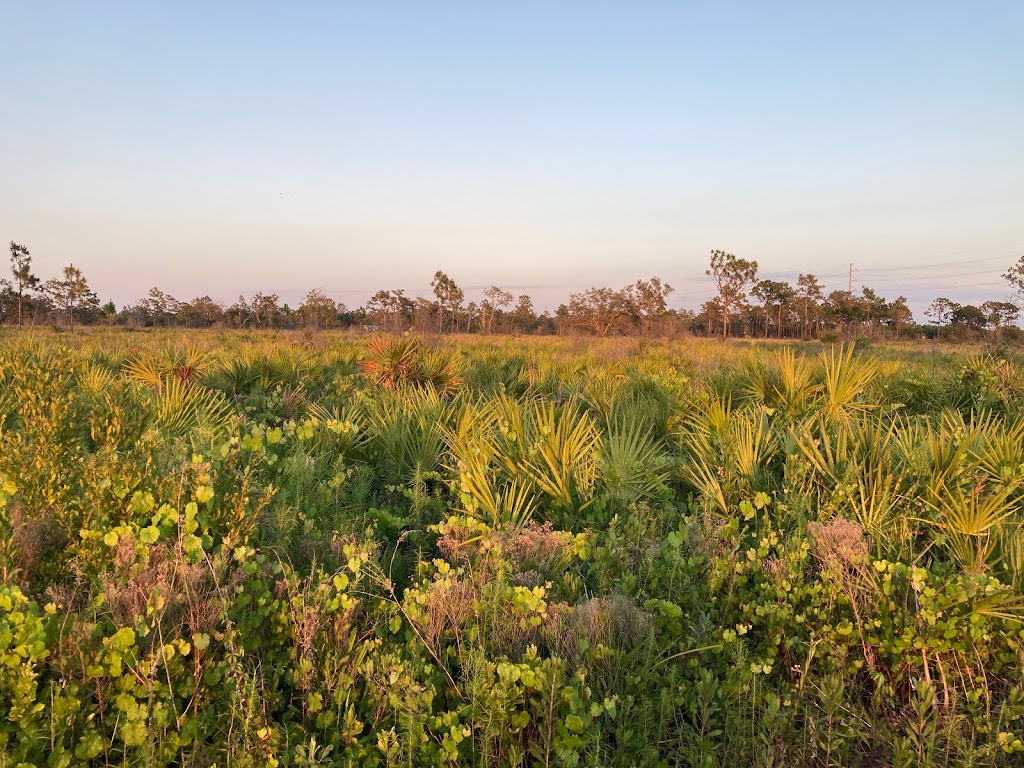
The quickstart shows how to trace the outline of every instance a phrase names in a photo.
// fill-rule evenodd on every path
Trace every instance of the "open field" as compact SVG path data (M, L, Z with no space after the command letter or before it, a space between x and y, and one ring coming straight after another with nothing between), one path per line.
M90 331L2 335L0 343L0 765L245 766L1012 766L1024 761L1024 363L996 350L919 345L872 347L637 340L371 337L311 333Z

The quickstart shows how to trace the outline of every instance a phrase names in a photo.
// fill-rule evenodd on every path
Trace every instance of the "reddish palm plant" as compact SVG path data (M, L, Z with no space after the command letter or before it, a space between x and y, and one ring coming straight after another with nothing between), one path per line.
M365 377L377 385L394 390L403 383L414 380L419 367L418 354L419 344L414 339L381 337L370 341L367 352L360 362L360 370Z

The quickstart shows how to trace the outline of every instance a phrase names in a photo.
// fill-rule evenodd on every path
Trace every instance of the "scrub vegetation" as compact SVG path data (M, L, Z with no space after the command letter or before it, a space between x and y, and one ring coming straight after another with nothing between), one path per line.
M1001 350L666 341L390 336L373 340L325 334L94 331L11 333L0 344L0 766L1011 766L1024 760L1024 398L1022 363Z
M479 300L471 300L453 278L438 269L430 283L433 296L407 297L405 289L378 290L359 307L348 308L319 289L310 290L294 309L273 293L257 292L226 306L206 295L184 302L155 287L136 302L118 309L112 300L102 303L81 271L70 263L59 276L44 281L34 274L29 248L11 241L11 279L0 278L0 324L74 329L75 325L139 328L360 330L387 333L493 335L498 334L618 337L729 337L815 340L832 343L859 338L869 342L931 339L960 343L1022 344L1024 336L1017 324L1024 296L1024 255L1002 275L1010 290L1009 295L968 305L939 296L924 311L926 323L916 323L905 295L889 300L867 284L854 289L852 264L845 290L833 283L827 286L814 273L799 273L792 282L758 278L759 263L719 250L712 251L706 274L716 292L696 310L668 306L676 289L656 276L615 289L600 285L572 294L553 311L537 312L529 294L514 295L498 286L474 290ZM882 282L916 285L920 277L900 267L882 268ZM967 266L977 263L969 260L939 266Z

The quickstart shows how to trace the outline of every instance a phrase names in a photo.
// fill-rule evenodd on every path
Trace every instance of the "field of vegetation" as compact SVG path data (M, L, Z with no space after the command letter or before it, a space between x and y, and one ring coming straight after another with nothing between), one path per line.
M653 341L394 336L375 339L326 334L111 332L11 334L0 345L0 766L1011 766L1024 760L1024 369L999 350Z

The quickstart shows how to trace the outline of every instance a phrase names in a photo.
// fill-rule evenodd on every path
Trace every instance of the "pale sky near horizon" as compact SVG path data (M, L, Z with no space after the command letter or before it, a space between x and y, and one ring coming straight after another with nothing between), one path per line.
M906 294L916 312L940 294L964 303L1007 296L1001 274L1024 250L1024 2L753 3L725 2L311 3L22 3L0 0L0 239L29 245L38 275L49 278L70 261L80 267L101 298L132 303L155 285L184 301L205 293L224 301L262 289L296 306L309 288L320 288L353 307L381 287L427 292L434 270L443 269L475 298L489 284L532 295L540 308L553 308L575 290L659 276L677 288L671 304L695 309L712 293L702 273L713 247L759 261L762 276L788 280L810 270L830 288L846 288L848 263L856 264L855 287L867 284L889 299Z

